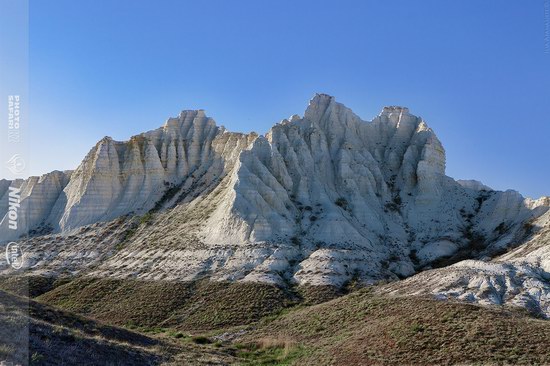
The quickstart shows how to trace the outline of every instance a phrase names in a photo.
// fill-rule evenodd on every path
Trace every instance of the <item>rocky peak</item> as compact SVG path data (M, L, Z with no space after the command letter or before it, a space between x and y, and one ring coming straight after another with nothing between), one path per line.
M331 108L336 104L335 98L329 95L325 94L316 94L310 101L303 117L310 120L315 121L321 120L321 119L325 113L330 112Z
M419 183L420 190L429 192L431 187L424 187L435 175L444 173L444 155L438 141L429 129L420 128L420 119L405 112L405 107L386 107L381 115L371 122L363 121L349 109L327 94L316 94L309 103L303 118L296 115L276 126L266 134L267 139L256 139L258 135L228 134L201 110L184 110L177 117L168 119L162 127L133 137L127 142L118 142L107 136L99 141L71 176L70 180L57 192L59 199L50 213L40 219L57 230L65 230L131 213L145 212L158 204L168 187L198 184L197 177L202 176L208 186L214 177L230 173L234 163L240 160L239 171L234 173L240 179L234 183L240 188L250 177L271 175L270 190L286 195L289 205L291 195L303 201L333 202L341 196L360 201L377 195L385 200L390 190L405 188L409 192ZM291 233L298 229L288 220L281 221L281 216L291 217L294 213L278 207L278 217L255 219L254 227L241 240L255 238L270 239L275 232ZM238 190L235 206L227 206L234 214L235 208L252 204L237 202L247 196ZM331 193L322 193L327 183ZM276 202L260 193L267 202ZM269 205L260 211L269 210ZM248 201L257 200L249 196Z
M409 276L438 262L464 256L489 256L517 242L529 221L545 213L547 208L512 193L480 190L478 184L457 182L445 175L445 152L435 134L422 119L411 114L403 107L387 107L371 121L365 121L330 96L318 93L309 103L303 118L296 115L275 126L264 136L226 132L202 111L184 111L177 117L168 119L163 127L133 137L128 141L118 142L106 137L96 145L72 174L53 174L46 179L18 182L0 181L0 192L7 203L6 192L9 185L27 184L21 207L33 207L29 228L47 225L62 235L84 226L110 221L122 216L152 214L156 224L139 226L139 232L125 243L125 249L115 254L96 270L95 275L126 277L139 273L143 278L190 279L207 274L217 279L325 285L341 285L354 278L365 282ZM19 234L7 230L7 207L0 206L0 232L2 240L18 239Z
M395 106L385 106L380 114L383 115L388 115L396 113L399 114L409 114L409 110L407 107Z

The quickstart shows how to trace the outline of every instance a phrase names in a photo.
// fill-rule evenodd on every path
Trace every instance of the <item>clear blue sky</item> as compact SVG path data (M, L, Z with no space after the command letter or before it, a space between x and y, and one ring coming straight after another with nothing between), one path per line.
M183 109L206 109L208 115L231 130L265 132L275 123L295 113L301 114L316 91L333 95L364 119L371 119L386 105L408 106L412 113L423 117L436 132L447 150L447 174L458 179L476 178L497 189L515 188L527 196L550 195L550 54L545 53L544 0L382 1L278 1L74 0L30 0L30 83L32 142L31 173L37 175L56 169L74 169L90 148L105 135L124 140L137 133L159 127L170 116L175 116Z

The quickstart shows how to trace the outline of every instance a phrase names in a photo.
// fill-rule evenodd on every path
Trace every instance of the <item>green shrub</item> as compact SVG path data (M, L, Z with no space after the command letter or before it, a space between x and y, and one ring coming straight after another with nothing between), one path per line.
M149 212L140 217L140 224L144 225L148 224L151 220L153 215L151 214L153 213Z
M416 323L411 326L411 330L415 333L419 333L424 331L425 329L425 327L421 324Z

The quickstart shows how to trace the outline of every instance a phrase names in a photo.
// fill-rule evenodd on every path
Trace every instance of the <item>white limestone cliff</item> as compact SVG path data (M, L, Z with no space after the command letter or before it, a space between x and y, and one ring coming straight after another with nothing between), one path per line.
M195 172L200 175L211 165L216 158L210 150L215 137L223 133L223 128L217 127L212 119L206 117L203 111L183 111L179 117L169 119L162 128L135 136L126 142L117 142L108 137L103 138L88 154L76 170L70 174L56 172L40 177L32 177L27 180L5 181L0 186L0 193L6 194L8 185L22 187L22 212L30 211L31 219L20 223L21 230L15 232L7 229L7 198L2 199L3 206L0 207L0 215L3 219L0 225L0 237L2 242L18 238L24 232L34 229L39 225L49 226L55 231L64 231L101 221L108 221L126 214L147 212L158 202L169 185L187 179Z
M201 111L184 111L176 118L170 118L162 128L138 135L123 143L105 137L93 148L74 172L55 172L40 178L12 182L0 181L0 194L6 195L8 185L23 187L22 208L29 213L25 226L42 235L21 240L26 249L26 265L33 271L55 273L59 266L90 275L183 281L207 276L213 279L342 286L354 278L366 284L377 280L405 278L424 270L468 259L490 259L526 241L530 223L545 217L550 206L548 200L530 201L514 191L498 192L476 181L456 181L445 175L445 151L435 134L420 117L413 116L405 107L385 107L373 121L364 121L330 95L318 94L311 101L303 117L295 115L277 124L264 135L232 133L217 125ZM0 241L16 240L22 233L7 230L5 196L0 209ZM440 271L463 268L482 274L478 262L464 262ZM439 271L427 271L410 279ZM119 219L116 230L110 225ZM93 266L82 259L81 251ZM49 247L56 257L48 256Z

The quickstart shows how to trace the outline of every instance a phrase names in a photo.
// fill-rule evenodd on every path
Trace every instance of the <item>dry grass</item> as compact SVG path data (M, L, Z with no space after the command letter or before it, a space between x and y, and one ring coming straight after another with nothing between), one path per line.
M120 328L103 324L99 322L50 307L0 290L0 359L20 364L56 366L61 365L126 365L130 366L153 365L227 365L234 359L231 355L192 344L183 344L179 342L155 338Z
M277 348L283 351L282 355L285 359L289 354L292 349L293 349L297 346L297 342L295 341L287 335L280 335L273 337L263 337L259 339L254 343L258 350L263 350Z
M289 336L282 334L274 336L264 336L254 341L236 345L239 350L237 355L240 359L239 364L250 366L255 365L289 365L302 356L305 352L304 348L299 345L294 339Z
M277 318L267 320L239 339L241 343L254 342L264 337L290 339L305 350L292 360L295 365L384 365L509 364L519 365L550 364L550 322L531 318L524 313L498 308L486 308L467 304L438 301L432 299L384 297L362 290L335 300L315 306L304 307L286 312Z
M183 283L154 282L87 278L78 280L58 287L38 298L42 301L96 317L112 324L122 324L146 332L161 340L169 338L181 345L209 356L216 354L222 365L228 358L244 365L409 365L476 364L550 364L550 322L531 318L525 313L502 308L490 308L425 298L380 296L374 291L365 289L316 305L308 305L338 295L331 289L302 288L289 293L275 287L260 284L214 283L206 281ZM234 331L239 324L246 331L236 339L218 342L213 335ZM180 353L177 360L195 360Z
M190 331L204 331L251 323L271 314L277 313L292 303L285 292L276 286L256 283L247 283L199 281L183 283L159 281L124 280L88 278L80 278L57 288L37 298L37 300L67 310L95 318L113 324L137 328L159 327Z

